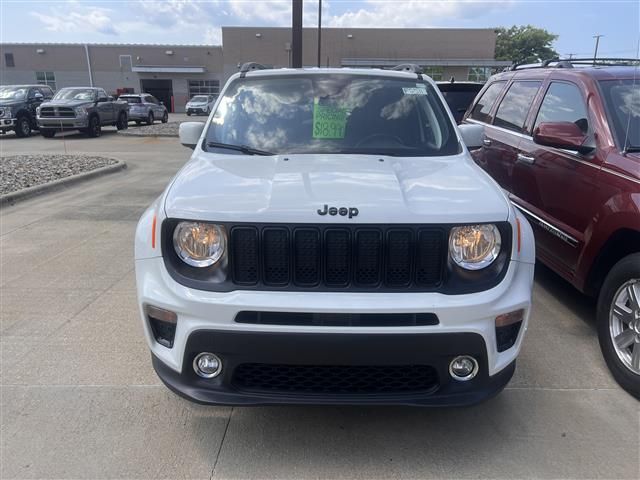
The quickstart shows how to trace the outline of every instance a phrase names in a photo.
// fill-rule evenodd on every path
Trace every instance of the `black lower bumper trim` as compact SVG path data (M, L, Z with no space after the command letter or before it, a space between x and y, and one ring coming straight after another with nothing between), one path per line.
M471 333L425 334L340 334L204 331L197 331L189 337L185 351L182 374L173 370L152 354L153 365L160 378L171 390L188 399L203 404L238 405L310 404L453 406L474 405L497 394L505 387L515 371L515 361L495 375L489 377L484 340L480 335ZM240 373L246 364L286 365L303 367L292 369L298 372L309 366L334 366L336 370L352 367L354 371L392 366L384 372L404 369L408 366L428 366L436 379L429 389L407 390L381 389L374 392L328 389L324 391L279 390L277 385L267 389L249 389L237 381L236 370ZM477 359L480 370L472 380L463 382L453 380L448 373L449 362L455 357L463 354L472 355ZM193 360L199 352L212 352L219 356L223 363L221 376L211 379L203 379L196 375L192 367Z

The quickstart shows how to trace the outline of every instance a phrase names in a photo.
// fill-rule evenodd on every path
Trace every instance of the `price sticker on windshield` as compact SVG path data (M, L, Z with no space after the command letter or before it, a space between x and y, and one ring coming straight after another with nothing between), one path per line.
M341 139L345 137L346 125L348 114L348 109L327 105L321 105L317 100L314 102L313 117L313 138L320 139Z

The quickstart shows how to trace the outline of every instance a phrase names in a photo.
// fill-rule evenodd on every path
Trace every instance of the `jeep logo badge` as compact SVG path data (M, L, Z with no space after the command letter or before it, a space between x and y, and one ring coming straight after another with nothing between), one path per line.
M319 215L323 216L328 214L332 216L340 215L341 216L348 216L348 218L356 217L359 213L358 209L354 207L329 207L326 203L322 209L318 209L317 212Z

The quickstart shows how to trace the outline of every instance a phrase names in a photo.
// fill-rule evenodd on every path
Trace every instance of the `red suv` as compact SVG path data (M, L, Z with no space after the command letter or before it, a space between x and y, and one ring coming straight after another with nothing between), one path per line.
M464 116L464 122L484 125L483 147L473 152L476 162L494 178L508 194L513 204L529 218L536 234L537 258L583 292L598 297L597 317L600 345L606 361L617 381L634 396L640 397L640 67L637 59L622 65L601 64L587 67L584 61L550 61L535 67L519 68L492 76Z

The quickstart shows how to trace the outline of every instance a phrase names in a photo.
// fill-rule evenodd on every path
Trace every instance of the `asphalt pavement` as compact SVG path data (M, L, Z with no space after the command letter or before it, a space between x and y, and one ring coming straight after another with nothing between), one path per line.
M594 305L546 268L537 266L533 316L513 380L500 396L472 408L328 407L208 407L191 404L167 390L154 375L137 312L133 266L133 242L136 220L191 154L173 138L141 138L120 136L108 127L97 140L73 134L53 139L0 137L0 153L85 153L108 156L127 161L128 169L3 208L0 214L0 478L190 478L197 479L230 478L636 478L640 477L640 419L638 402L619 388L607 370L599 350L594 322Z

